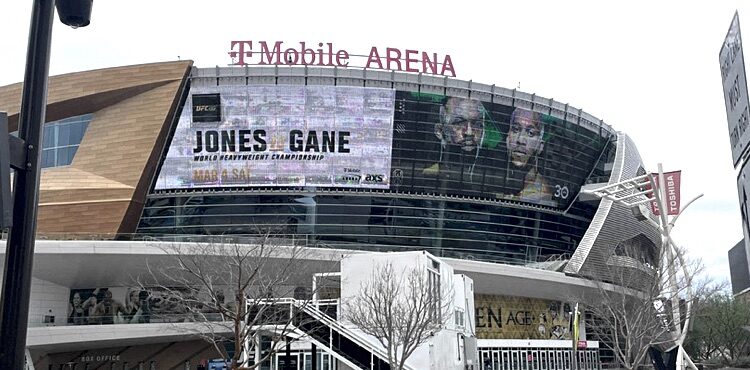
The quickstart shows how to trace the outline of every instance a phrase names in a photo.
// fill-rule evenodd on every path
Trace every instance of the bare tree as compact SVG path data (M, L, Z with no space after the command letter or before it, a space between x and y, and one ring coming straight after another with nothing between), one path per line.
M683 256L674 259L672 268L655 268L636 257L610 259L610 267L604 276L593 278L598 281L595 290L577 299L585 304L587 322L586 331L613 352L616 363L627 369L633 369L646 363L651 349L669 350L675 347L692 315L690 306L694 304L695 291L707 291L708 287L697 286L693 278L701 272L701 265L699 261L686 261ZM680 322L674 322L673 318L676 311L680 312Z
M139 279L142 287L153 295L161 295L176 308L171 311L180 313L176 321L192 322L192 325L179 325L183 329L212 344L219 355L226 359L231 358L231 369L255 369L281 349L284 343L288 344L299 320L289 298L300 298L311 294L310 287L315 265L311 250L301 246L289 245L269 232L238 242L180 243L159 245L168 256L153 264L149 263L147 280ZM252 362L247 359L256 352L256 336L260 333L285 340L275 340ZM325 268L325 261L318 260L317 269ZM297 306L310 303L305 299L296 302ZM226 349L226 344L233 348L231 357Z
M359 293L345 304L346 308L345 318L365 333L376 338L386 350L390 367L395 370L404 370L406 361L420 345L425 343L431 336L445 325L451 314L452 290L445 282L440 286L439 280L430 275L432 272L420 267L397 272L391 262L374 266L370 279L362 283Z

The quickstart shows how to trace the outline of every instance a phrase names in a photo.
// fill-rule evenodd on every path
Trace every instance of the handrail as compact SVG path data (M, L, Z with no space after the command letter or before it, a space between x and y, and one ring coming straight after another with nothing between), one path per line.
M304 302L312 302L314 301L303 300L299 300L292 298L283 298L273 300L274 303L269 304L287 304L300 308L306 313L312 316L316 319L341 333L354 342L387 362L389 361L388 357L384 350L370 342L361 338L359 334L354 332L336 320L333 319L324 313L315 308L311 304L301 303ZM410 365L405 365L405 369L410 370L415 370Z
M359 334L355 332L343 325L339 321L334 320L324 313L314 308L310 305L303 305L298 307L300 307L307 313L336 330L346 335L351 340L387 362L390 360L384 350L378 346L377 346L372 343L361 338ZM410 366L405 364L405 369L412 370L416 370ZM291 299L295 305L299 305L299 300Z
M345 363L349 367L353 369L361 368L351 360L341 353L337 353L329 344L324 343L313 337L301 331L298 327L292 325L288 328L292 331L287 331L283 334L289 335L293 333L302 337L306 337L306 339L325 351L330 353L330 355ZM251 330L257 331L260 330L268 332L274 332L277 326L275 325L254 325Z

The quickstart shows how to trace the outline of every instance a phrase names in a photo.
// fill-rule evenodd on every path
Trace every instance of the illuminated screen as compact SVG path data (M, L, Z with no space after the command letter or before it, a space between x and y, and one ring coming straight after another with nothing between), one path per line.
M394 140L391 185L392 190L469 196L490 199L513 200L563 208L567 207L593 169L606 143L606 139L597 133L550 115L505 105L461 98L399 91L396 96L396 113L394 123Z
M229 187L308 186L389 189L395 90L374 88L322 86L273 86L242 86L198 87L191 90L192 96L219 95L222 121L206 122L200 109L214 109L212 105L190 106L196 99L188 99L180 117L171 145L156 184L156 190L210 187Z
M215 187L296 187L307 186L386 189L417 194L451 195L520 201L565 209L570 204L593 169L607 142L605 137L580 125L528 109L456 97L375 88L332 86L229 86L192 88L191 94L220 94L222 122L195 122L191 115L203 109L213 109L211 104L194 108L188 99L157 181L156 190Z

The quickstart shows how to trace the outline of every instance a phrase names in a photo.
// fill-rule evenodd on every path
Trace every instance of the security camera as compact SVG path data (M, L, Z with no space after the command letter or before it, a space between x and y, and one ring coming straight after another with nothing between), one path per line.
M56 0L56 8L61 22L74 28L84 27L90 24L91 15L93 0Z

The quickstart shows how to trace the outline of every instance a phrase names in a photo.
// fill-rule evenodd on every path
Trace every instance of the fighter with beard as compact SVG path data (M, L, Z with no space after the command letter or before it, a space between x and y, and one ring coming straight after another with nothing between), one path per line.
M539 158L544 150L545 142L545 124L540 113L530 111L520 108L516 108L511 115L509 131L506 137L506 142L508 154L508 170L506 176L506 186L509 191L509 195L520 200L544 203L554 205L552 198L552 190L542 173L539 164Z
M486 110L480 101L454 97L449 97L441 108L440 113L440 122L435 125L435 135L440 141L440 158L438 163L424 169L423 173L428 176L438 176L441 180L442 186L451 186L444 183L449 182L461 182L465 186L481 179L481 173L475 173L475 169L479 156L479 149L484 138Z

